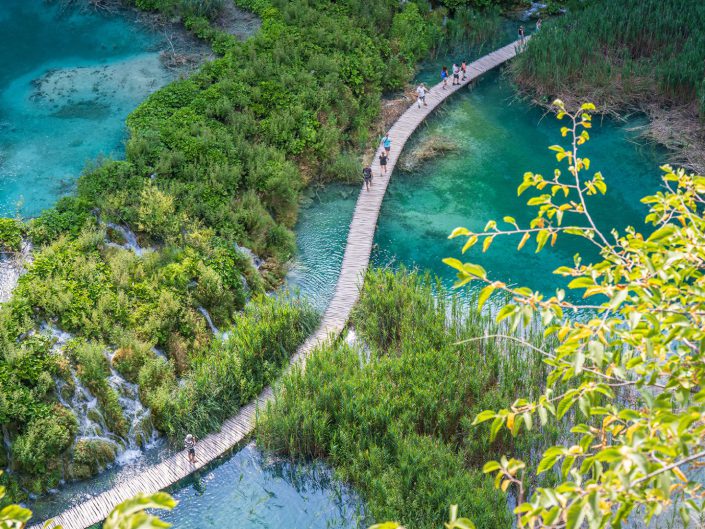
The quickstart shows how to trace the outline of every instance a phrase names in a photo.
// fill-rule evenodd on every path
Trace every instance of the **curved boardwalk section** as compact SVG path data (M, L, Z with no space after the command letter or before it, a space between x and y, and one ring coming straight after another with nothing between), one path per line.
M393 169L406 142L421 122L445 99L477 77L515 56L518 50L518 43L512 43L491 53L468 65L468 76L459 86L452 86L450 78L447 88L443 89L441 84L434 86L426 96L428 106L419 109L415 102L388 131L392 144L386 175L381 175L377 155L372 166L374 177L370 191L361 189L350 227L341 270L334 295L323 317L319 327L298 350L291 360L291 364L303 365L308 354L317 346L343 330L352 308L359 296L359 288L367 268L379 212ZM116 505L140 492L153 493L172 485L225 453L244 439L254 429L257 409L273 397L272 388L268 387L252 402L245 406L233 417L225 422L219 432L210 435L198 442L196 449L198 461L195 465L189 464L186 451L179 452L160 463L146 469L133 478L62 513L51 521L47 527L61 526L65 529L84 529L103 520ZM39 524L30 529L40 529Z

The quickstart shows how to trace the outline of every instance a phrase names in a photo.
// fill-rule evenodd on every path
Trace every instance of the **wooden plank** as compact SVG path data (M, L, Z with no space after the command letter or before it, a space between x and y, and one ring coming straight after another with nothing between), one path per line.
M317 330L293 355L288 369L295 365L304 366L309 353L342 332L349 318L350 313L359 296L359 289L367 269L379 213L393 170L406 142L429 114L450 96L484 73L512 58L520 51L518 40L469 64L466 79L459 85L449 85L443 90L442 83L436 84L427 95L427 105L419 109L415 101L389 130L392 146L385 175L381 174L378 159L382 146L378 148L371 166L374 177L370 192L362 184L351 222L340 272L334 293ZM271 387L266 387L254 401L241 408L237 414L223 424L221 431L208 436L196 444L197 465L190 465L185 451L175 454L162 462L144 470L130 480L65 511L48 523L50 528L60 525L65 529L84 529L103 520L116 505L140 492L155 492L175 483L225 453L252 432L256 424L256 409L261 409L275 397ZM41 529L43 525L34 525L29 529Z

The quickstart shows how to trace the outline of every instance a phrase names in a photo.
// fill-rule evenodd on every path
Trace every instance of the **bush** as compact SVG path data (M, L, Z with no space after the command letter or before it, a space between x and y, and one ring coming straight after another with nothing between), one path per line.
M47 416L34 418L27 426L25 430L15 441L13 445L13 455L21 470L34 475L41 475L55 469L58 464L58 459L71 445L78 430L78 424L74 415L68 410L57 404Z

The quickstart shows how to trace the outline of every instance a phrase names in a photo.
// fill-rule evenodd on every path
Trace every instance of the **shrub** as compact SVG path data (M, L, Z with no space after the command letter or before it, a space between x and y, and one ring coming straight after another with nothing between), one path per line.
M25 430L15 441L13 445L13 455L17 463L23 471L35 475L44 474L56 468L59 456L65 452L71 445L78 430L78 424L74 415L68 410L56 404L49 415L35 418L27 425Z

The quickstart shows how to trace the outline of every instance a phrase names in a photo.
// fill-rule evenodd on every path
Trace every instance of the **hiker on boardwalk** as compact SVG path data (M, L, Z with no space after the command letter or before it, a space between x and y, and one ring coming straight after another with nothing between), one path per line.
M379 159L380 167L380 171L383 175L387 173L387 167L388 155L384 151L380 153Z
M460 79L459 81L460 73L460 69L456 63L453 63L452 67L453 79L453 85L460 85Z
M195 464L196 460L195 453L195 447L197 442L197 438L190 433L186 435L184 442L184 446L188 452L188 459L190 464Z
M465 81L466 79L467 70L467 66L465 61L462 61L460 69L462 73L462 81Z
M428 106L426 102L426 95L429 90L425 87L424 83L420 83L416 89L417 96L417 100L418 108L421 108L421 104L422 102L424 106Z
M369 191L372 179L372 170L370 166L365 166L367 167L364 167L362 172L363 174L363 178L365 186L367 191Z
M389 155L392 141L388 134L384 134L386 135L382 138L382 144L386 153L388 157Z
M518 34L520 43L520 47L523 49L525 42L525 30L523 25L521 25L518 30Z
M443 65L440 76L443 83L443 87L441 87L445 90L447 85L448 71L447 67Z

